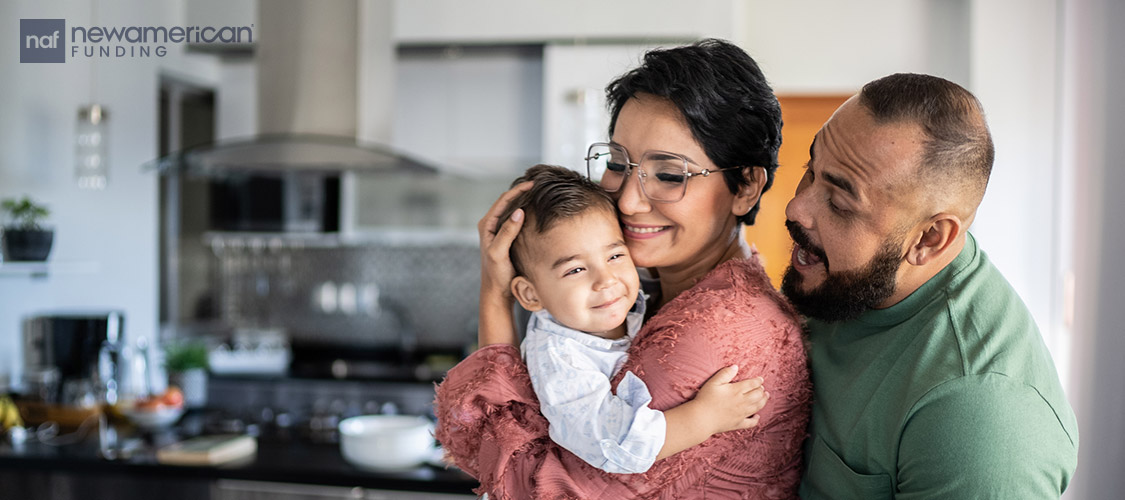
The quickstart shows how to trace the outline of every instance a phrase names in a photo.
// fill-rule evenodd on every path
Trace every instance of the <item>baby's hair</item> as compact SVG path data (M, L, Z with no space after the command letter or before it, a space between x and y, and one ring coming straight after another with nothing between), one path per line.
M524 235L530 230L534 230L536 234L541 234L552 228L558 221L574 217L595 209L606 211L614 216L616 215L615 202L601 187L581 174L564 167L539 164L530 168L521 176L512 182L512 186L529 180L534 182L533 187L517 196L500 217L501 224L509 219L512 213L517 209L524 209L525 219L523 228L510 249L510 258L518 275L525 275L525 270L521 262L527 251Z

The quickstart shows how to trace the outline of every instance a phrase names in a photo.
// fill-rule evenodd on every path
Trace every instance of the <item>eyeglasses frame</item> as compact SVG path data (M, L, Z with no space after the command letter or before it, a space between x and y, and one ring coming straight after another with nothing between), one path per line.
M586 163L587 178L593 180L590 165L590 160L599 158L602 154L601 152L591 156L590 151L597 146L603 146L611 149L616 148L621 150L625 155L625 164L627 168L620 186L612 190L606 189L608 193L615 193L624 187L632 170L639 170L639 181L642 193L649 201L659 203L674 203L682 200L686 195L687 184L690 179L698 176L707 177L712 173L728 170L747 168L742 166L725 167L712 169L702 168L700 172L691 172L688 168L688 164L700 166L678 153L660 150L654 150L646 151L641 157L641 162L648 154L662 154L683 160L685 181L679 197L674 200L666 200L654 199L648 195L643 178L648 178L648 173L637 163L631 162L628 151L620 145L604 142L594 142L587 149L587 155L584 159Z

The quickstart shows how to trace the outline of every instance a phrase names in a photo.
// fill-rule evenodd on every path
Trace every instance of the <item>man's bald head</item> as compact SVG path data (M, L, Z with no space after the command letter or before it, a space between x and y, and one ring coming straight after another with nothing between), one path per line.
M930 75L900 73L881 78L865 85L859 95L859 102L880 125L906 123L917 124L926 135L916 178L918 193L932 202L934 210L954 212L967 221L971 220L983 197L990 175L994 158L994 148L981 104L972 93L955 83Z

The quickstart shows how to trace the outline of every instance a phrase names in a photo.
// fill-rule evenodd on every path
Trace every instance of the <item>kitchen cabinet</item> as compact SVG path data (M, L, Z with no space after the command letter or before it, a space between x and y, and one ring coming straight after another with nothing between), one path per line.
M588 44L548 44L543 48L542 162L560 165L584 172L585 166L583 158L590 143L608 140L609 112L606 107L605 88L607 84L625 72L639 65L646 51L659 45L642 43Z
M111 461L99 458L97 443L86 442L73 445L49 446L30 441L17 448L0 443L0 497L7 499L97 500L156 498L163 500L245 500L262 498L311 500L344 498L383 499L415 498L441 500L475 497L471 490L480 484L459 470L425 466L406 471L381 473L358 470L343 460L336 444L295 441L259 440L258 453L252 461L212 467L173 466L157 463L151 449L141 449L128 459Z
M596 0L576 0L565 2L528 2L524 0L430 0L423 2L408 0L396 0L393 5L394 41L400 44L449 44L544 43L552 41L581 39L618 41L627 39L670 40L696 39L707 36L731 38L740 7L739 0L703 0L692 2L673 0L618 0L611 2Z
M99 267L96 263L82 262L4 262L0 261L0 277L19 277L44 278L52 274L93 273L98 272Z
M646 51L660 44L633 41L601 44L557 43L518 45L399 47L397 72L393 146L415 156L432 160L448 170L480 177L513 178L535 163L550 163L584 172L584 153L590 142L606 140L609 117L603 90L611 80L639 64ZM470 215L474 222L502 189L483 197L479 211ZM381 210L354 210L358 213L389 213L389 205ZM359 192L369 191L361 179ZM694 40L686 37L675 44Z

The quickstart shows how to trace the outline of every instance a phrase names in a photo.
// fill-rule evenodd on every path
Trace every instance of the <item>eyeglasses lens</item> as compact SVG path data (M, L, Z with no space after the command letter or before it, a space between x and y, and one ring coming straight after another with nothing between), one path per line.
M590 147L587 156L587 166L589 178L603 187L606 191L613 192L619 190L628 172L628 158L623 149L603 144L595 144Z

